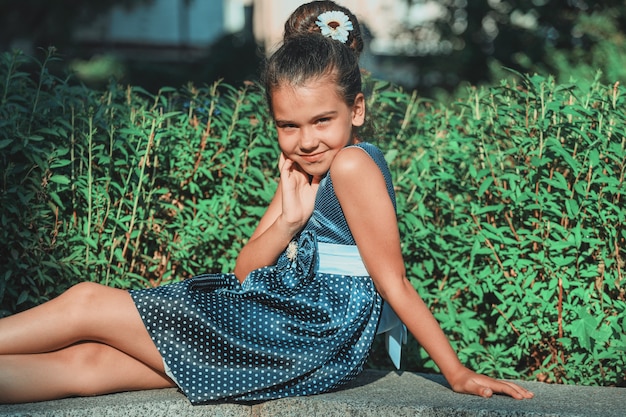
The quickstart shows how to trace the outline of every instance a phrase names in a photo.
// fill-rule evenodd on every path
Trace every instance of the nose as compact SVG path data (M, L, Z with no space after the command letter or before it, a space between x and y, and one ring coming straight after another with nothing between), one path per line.
M318 147L319 141L316 134L309 128L303 128L301 132L300 141L299 145L302 151L309 152L314 150Z

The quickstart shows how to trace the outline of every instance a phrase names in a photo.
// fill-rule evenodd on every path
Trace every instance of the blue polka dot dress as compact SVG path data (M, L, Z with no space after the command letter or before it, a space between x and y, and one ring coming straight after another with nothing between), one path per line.
M363 264L334 191L331 179L328 173L322 180L317 194L314 211L306 226L278 259L278 264L252 271L241 285L233 274L208 274L156 288L131 291L131 295L150 335L163 358L166 371L192 403L199 404L220 399L248 401L315 394L334 389L352 379L362 370L378 326L382 302ZM361 143L356 146L364 150L374 159L384 175L390 197L395 202L391 178L382 153L372 144Z

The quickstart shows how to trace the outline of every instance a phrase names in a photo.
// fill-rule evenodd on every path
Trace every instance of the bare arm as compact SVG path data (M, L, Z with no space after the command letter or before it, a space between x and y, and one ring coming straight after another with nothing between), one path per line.
M277 190L269 206L251 237L238 256L234 272L241 283L251 271L258 268L274 264L282 252L295 235L302 229L312 214L316 193L319 186L318 178L310 182L308 176L300 170L298 166L281 154L279 165L281 176Z
M391 200L388 196L384 178L375 162L361 149L348 148L338 154L331 168L331 175L338 198L367 269L381 295L389 304L416 339L424 348L439 367L444 376L455 391L489 397L494 392L504 393L518 399L529 398L533 395L523 388L511 383L496 380L473 372L462 365L436 320L426 305L407 279L400 246L400 239L396 217Z

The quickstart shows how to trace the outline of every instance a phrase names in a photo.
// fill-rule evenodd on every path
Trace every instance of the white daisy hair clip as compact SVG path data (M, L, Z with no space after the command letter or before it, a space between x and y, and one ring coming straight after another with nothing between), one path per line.
M353 30L353 25L348 16L344 13L340 11L328 11L319 15L315 24L321 29L321 34L325 36L344 43L348 41L349 32Z

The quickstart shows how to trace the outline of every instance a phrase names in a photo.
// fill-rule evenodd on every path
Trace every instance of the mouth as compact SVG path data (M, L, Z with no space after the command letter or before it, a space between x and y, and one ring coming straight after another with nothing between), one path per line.
M308 163L314 163L319 161L323 157L324 153L325 152L317 152L319 153L311 154L301 154L300 157L302 160Z

